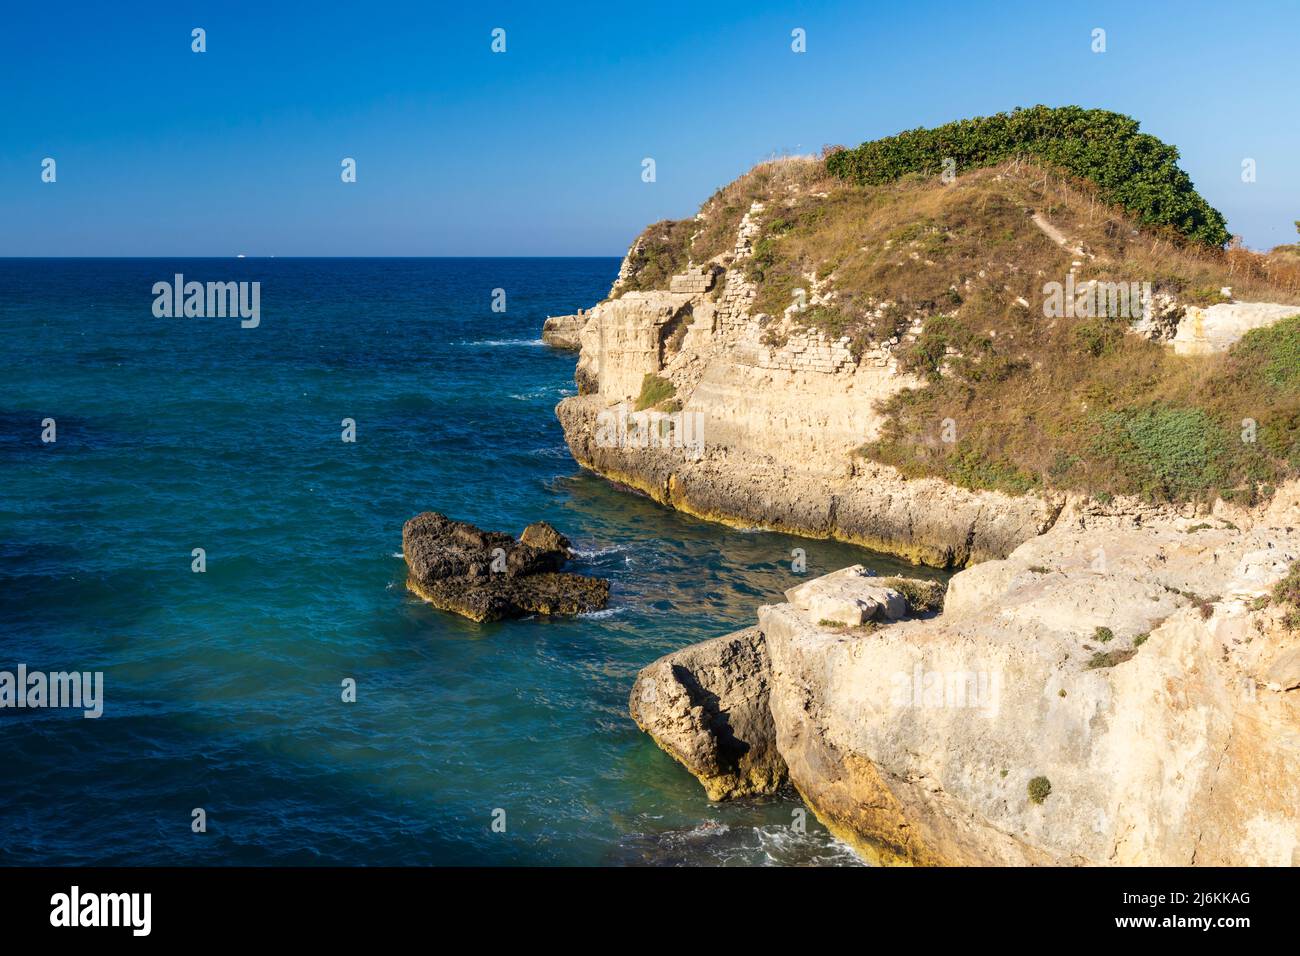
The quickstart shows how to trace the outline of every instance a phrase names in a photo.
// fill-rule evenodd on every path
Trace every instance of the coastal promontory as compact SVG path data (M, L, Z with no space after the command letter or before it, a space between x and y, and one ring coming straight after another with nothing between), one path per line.
M790 785L834 832L873 861L924 864L1049 864L1292 865L1300 858L1300 261L1288 250L1246 250L1177 164L1178 153L1124 116L1095 109L1034 107L762 164L716 192L692 218L653 223L632 243L609 295L580 322L575 395L556 407L570 449L581 466L671 507L717 522L849 542L955 572L941 603L852 567L808 583L793 575L784 600L758 607L751 626L650 662L631 687L631 717L715 799L744 799Z

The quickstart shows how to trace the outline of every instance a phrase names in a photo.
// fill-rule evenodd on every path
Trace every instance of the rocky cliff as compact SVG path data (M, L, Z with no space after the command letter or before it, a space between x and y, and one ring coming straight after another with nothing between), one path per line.
M1040 409L1026 406L1024 422L991 390L1001 387L1034 399L1052 415L1093 405L1114 373L1100 364L1093 380L1070 385L1057 400L1045 391L1055 384L1014 380L1037 369L1086 367L1113 350L1111 325L1043 318L1045 279L1063 275L1070 302L1143 306L1128 323L1130 348L1174 355L1221 352L1251 329L1274 324L1300 307L1231 301L1232 289L1214 290L1221 303L1202 309L1169 292L1141 291L1082 277L1100 261L1120 262L1128 247L1102 248L1064 200L1012 170L975 172L959 182L879 195L825 185L815 160L790 160L737 181L729 198L712 200L693 221L654 226L631 247L610 296L580 318L577 394L556 408L571 452L581 465L670 506L710 520L848 541L936 566L957 566L1002 556L1051 527L1070 493L1090 488L1096 476L1075 447L1050 451L1051 441L1080 434L1086 452L1111 426L1103 419L1045 421ZM844 259L858 247L832 253L829 265L800 265L832 239L818 233L789 255L799 271L776 279L775 250L800 238L796 215L816 224L839 215L836 231L858 230L872 258L851 266ZM945 382L956 405L917 417L907 398ZM949 312L971 323L996 322L980 343L951 334ZM1009 434L1026 458L1042 458L1041 473L1002 459L996 445ZM552 342L572 342L579 323L569 317L547 322ZM1058 353L1044 328L1072 343L1093 333L1078 356ZM1082 476L1055 483L1061 462ZM697 266L681 250L715 253ZM987 239L994 224L1010 238ZM1220 416L1231 423L1242 417L1233 408ZM992 412L975 409L971 399L992 404ZM1053 210L1055 226L1037 207ZM863 454L879 445L889 454Z
M767 527L814 537L832 537L944 567L1001 555L1050 526L1060 506L1060 500L967 491L939 481L906 481L893 469L855 455L853 451L876 435L881 420L874 404L909 384L884 346L856 359L845 343L817 331L798 331L779 346L764 343L766 317L750 315L751 291L742 271L731 269L721 281L711 272L672 277L674 290L629 292L593 307L580 335L581 350L576 373L580 394L563 401L556 410L573 456L585 467L690 514L734 525ZM670 412L635 408L647 376L664 376L677 397ZM752 254L742 227L732 262Z
M1100 191L1020 158L931 178L916 166L918 132L853 152L765 164L716 193L693 220L656 222L632 244L609 296L579 324L578 393L556 408L571 452L583 467L706 520L849 541L932 565L957 568L942 613L898 617L903 593L850 568L791 591L785 603L759 608L757 626L664 657L640 673L629 704L633 719L718 799L770 792L788 781L829 827L874 860L924 864L1289 864L1298 860L1300 791L1300 612L1269 604L1268 593L1300 555L1300 270L1280 258L1219 246L1222 219L1167 160L1160 173L1190 213L1182 236L1165 209L1111 207L1133 155L1120 149Z
M772 789L787 777L820 819L869 858L884 863L1003 865L1075 864L1294 865L1300 853L1300 637L1268 593L1300 554L1300 491L1290 485L1266 511L1226 512L1201 520L1068 510L1051 530L1010 553L953 576L942 613L932 618L848 627L830 623L826 603L853 604L843 578L804 585L826 599L761 607L756 628L668 655L643 670L632 693L632 713L663 748L701 779L712 799ZM691 713L690 702L707 702L707 718ZM682 698L678 709L652 705Z

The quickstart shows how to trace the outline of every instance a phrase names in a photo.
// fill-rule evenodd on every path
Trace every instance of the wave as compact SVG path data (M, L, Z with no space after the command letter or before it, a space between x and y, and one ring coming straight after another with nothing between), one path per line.
M502 339L467 341L457 342L458 345L474 347L481 347L544 346L545 344L541 338L536 339Z
M847 844L835 838L806 832L800 833L786 825L768 825L754 828L753 832L766 865L777 866L800 865L858 867L866 864Z
M572 552L575 557L585 560L594 560L612 554L628 551L631 547L628 545L611 545L609 546L589 549L573 548Z
M586 612L582 613L576 616L583 619L596 619L601 620L610 618L622 613L628 609L624 606L618 606L620 607L608 608L596 611Z
M861 866L865 864L849 847L818 828L801 832L786 824L730 825L719 820L709 820L697 825L636 834L623 841L622 848L628 855L616 861L626 863L678 866L712 866L743 865L778 866Z
M527 402L549 397L553 399L563 394L563 389L554 385L543 386L521 393L513 393L509 394L510 399Z
M530 454L537 457L560 459L571 459L571 455L567 446L555 446L533 449Z

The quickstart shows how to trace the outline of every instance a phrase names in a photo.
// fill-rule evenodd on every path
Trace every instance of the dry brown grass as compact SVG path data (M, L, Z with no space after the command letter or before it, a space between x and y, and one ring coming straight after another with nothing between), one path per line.
M727 265L739 223L754 201L765 203L753 258L739 263L759 288L756 311L779 315L813 276L833 294L797 316L797 322L851 337L856 350L897 337L903 367L927 377L926 387L904 392L881 409L888 417L881 439L863 452L910 475L936 475L966 486L1019 492L1042 487L1071 488L1099 494L1136 493L1160 500L1222 495L1254 500L1300 469L1300 380L1281 385L1258 374L1262 364L1290 362L1300 338L1300 320L1285 325L1275 337L1255 336L1229 356L1178 358L1163 346L1126 333L1127 320L1044 318L1044 283L1064 282L1075 261L1077 281L1143 282L1186 303L1210 304L1227 285L1238 300L1295 303L1300 314L1300 258L1284 248L1263 254L1240 248L1210 250L1137 228L1122 211L1099 202L1088 185L1022 160L971 172L950 185L915 177L875 188L850 185L827 175L820 160L795 158L765 163L721 189L703 205L700 219L651 226L643 267L632 288L665 288L673 271L717 257ZM1036 212L1071 240L1065 249L1034 224ZM1245 444L1238 437L1244 418L1258 423L1259 440ZM941 441L945 418L956 423L957 442ZM917 318L925 329L914 342L905 332Z

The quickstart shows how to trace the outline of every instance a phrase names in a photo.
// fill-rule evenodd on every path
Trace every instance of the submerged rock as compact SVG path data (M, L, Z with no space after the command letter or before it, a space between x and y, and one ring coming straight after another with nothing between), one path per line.
M529 525L518 540L506 533L486 531L435 512L424 512L407 521L403 528L403 553L409 569L407 589L441 609L454 612L480 623L531 614L572 615L605 607L609 594L608 581L560 570L572 555L568 540L545 521Z

